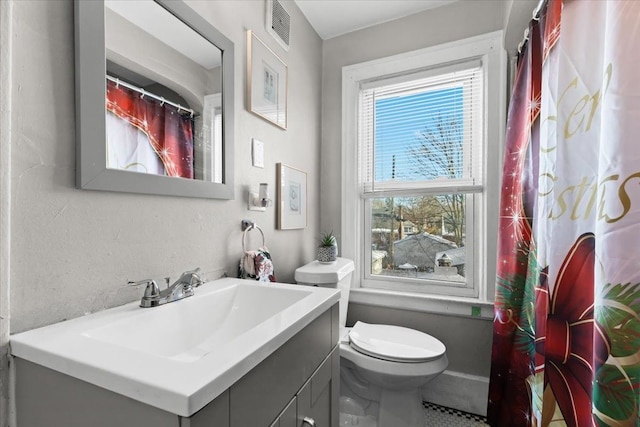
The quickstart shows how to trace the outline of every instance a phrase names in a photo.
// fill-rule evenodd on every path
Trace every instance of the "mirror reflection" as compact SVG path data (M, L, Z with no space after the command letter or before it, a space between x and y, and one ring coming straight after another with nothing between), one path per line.
M222 95L221 51L207 40L162 7L153 1L105 1L106 94L106 168L219 183L223 183Z

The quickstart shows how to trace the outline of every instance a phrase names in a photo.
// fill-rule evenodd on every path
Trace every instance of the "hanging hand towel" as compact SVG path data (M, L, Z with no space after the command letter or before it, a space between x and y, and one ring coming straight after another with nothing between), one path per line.
M275 282L275 277L273 265L270 254L267 248L264 246L256 250L248 251L244 252L241 258L239 268L239 277L245 279L252 279L264 282Z

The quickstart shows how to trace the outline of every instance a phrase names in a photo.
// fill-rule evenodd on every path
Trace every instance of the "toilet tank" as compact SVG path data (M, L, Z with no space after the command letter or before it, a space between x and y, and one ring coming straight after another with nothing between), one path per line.
M295 270L295 279L297 283L303 285L336 288L340 289L341 293L339 303L339 325L341 330L345 327L352 274L354 270L354 261L344 258L337 258L336 262L330 263L321 263L318 261L313 261Z

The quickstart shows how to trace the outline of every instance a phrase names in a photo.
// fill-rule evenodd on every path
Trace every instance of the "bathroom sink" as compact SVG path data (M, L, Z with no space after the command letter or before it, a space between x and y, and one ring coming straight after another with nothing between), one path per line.
M11 336L11 351L13 355L179 415L189 417L228 388L317 317L338 301L340 292L335 289L282 284L264 284L238 279L227 278L209 282L197 288L194 296L154 308L140 308L138 301L111 309Z
M85 331L83 335L89 338L156 356L187 362L196 360L254 328L312 293L308 287L286 288L286 289L254 284L245 284L239 282L191 300L187 310L187 304L172 304L141 311L138 315Z

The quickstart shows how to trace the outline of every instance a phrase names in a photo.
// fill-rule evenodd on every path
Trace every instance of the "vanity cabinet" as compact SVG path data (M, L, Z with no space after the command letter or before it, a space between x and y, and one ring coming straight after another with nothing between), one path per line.
M111 427L115 426L160 427L309 427L302 422L304 417L313 418L318 427L338 427L339 367L338 330L338 304L320 315L216 398L190 417L181 417L28 361L15 357L16 379L17 427Z

